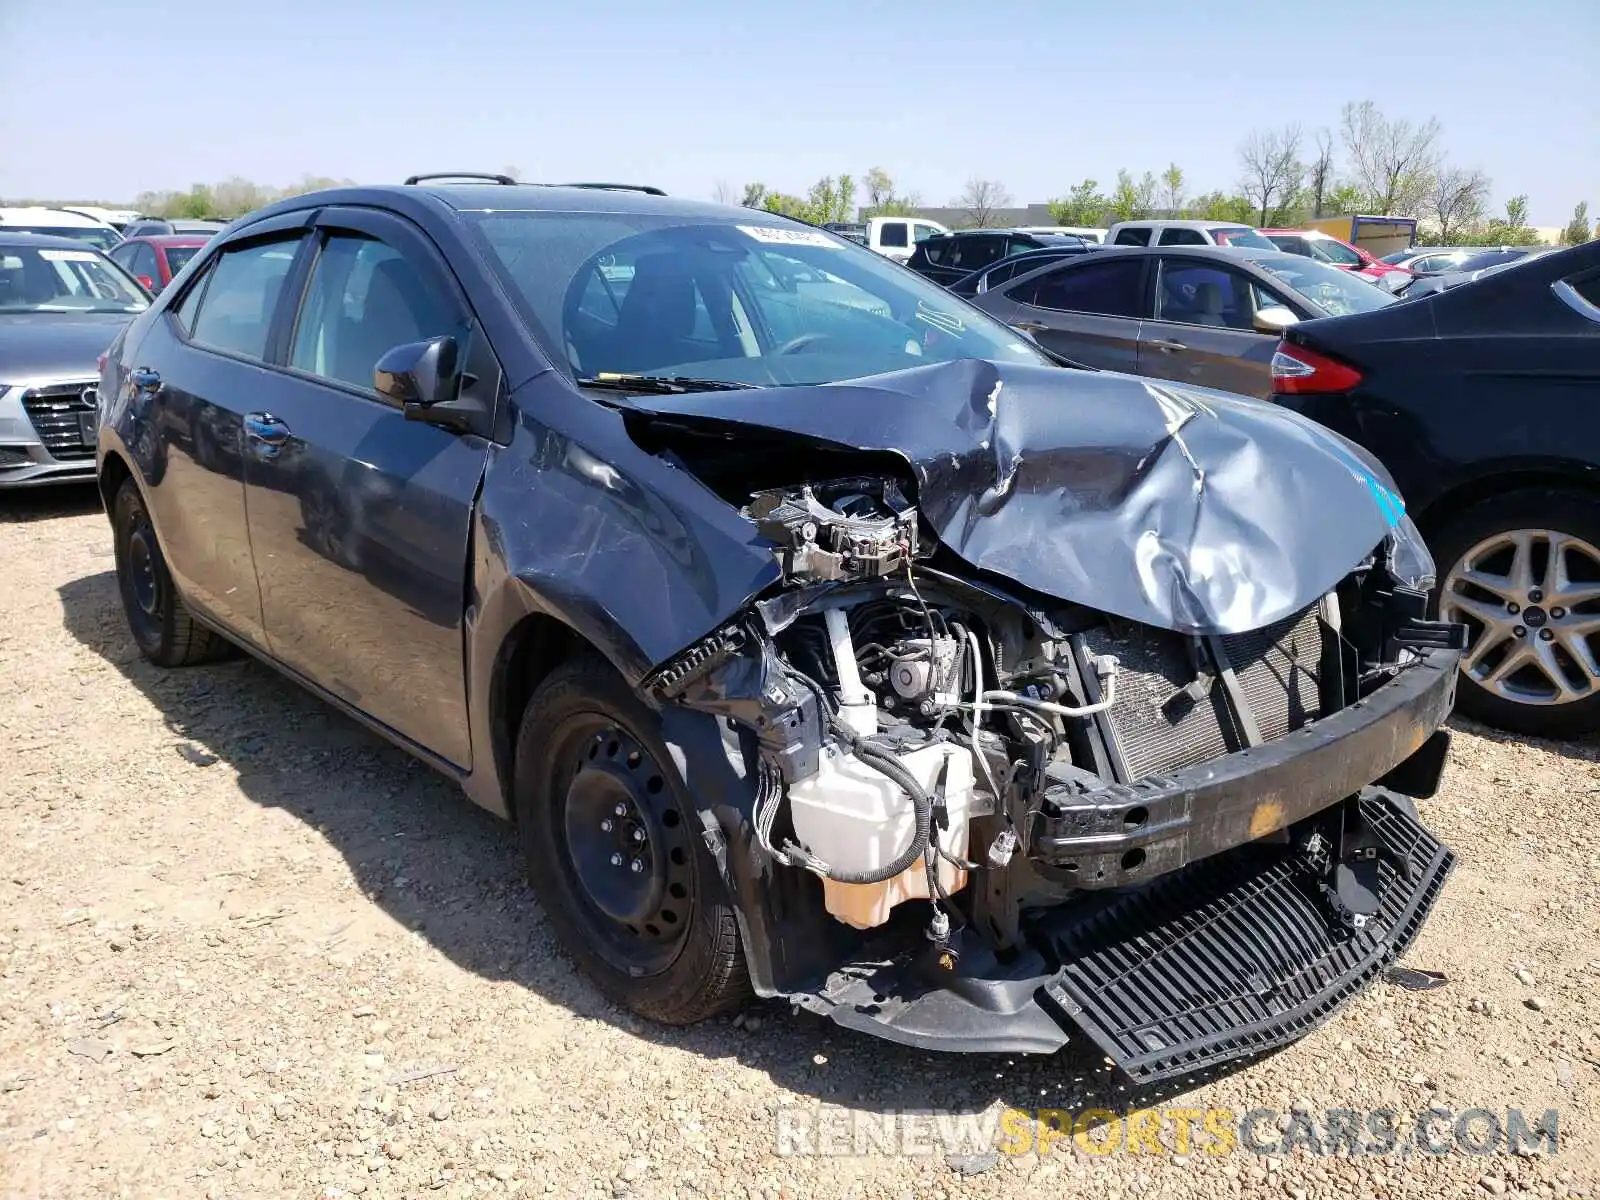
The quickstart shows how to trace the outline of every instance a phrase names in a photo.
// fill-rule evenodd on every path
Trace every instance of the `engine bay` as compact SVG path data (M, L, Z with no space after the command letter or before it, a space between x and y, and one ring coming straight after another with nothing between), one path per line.
M1091 892L1137 886L1179 868L1206 851L1190 841L1206 815L1177 811L1169 798L1141 795L1151 779L1265 746L1353 703L1448 635L1426 619L1419 597L1396 580L1378 553L1315 605L1270 628L1238 636L1190 637L944 570L900 484L891 479L847 478L755 493L745 511L771 545L783 579L747 613L665 665L648 684L658 699L723 716L760 764L751 823L758 853L776 869L810 876L826 918L864 939L908 921L920 926L936 962L949 971L975 946L1002 956L1019 952L1029 917ZM1329 879L1353 830L1268 812L1252 817L1245 836L1330 849ZM1358 923L1375 909L1358 883L1329 887L1333 902Z

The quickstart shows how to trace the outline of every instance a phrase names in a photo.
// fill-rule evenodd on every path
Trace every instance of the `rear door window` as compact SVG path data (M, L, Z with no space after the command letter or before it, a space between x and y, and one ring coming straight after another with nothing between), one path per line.
M882 225L879 232L879 244L886 247L903 248L909 246L907 224L904 222L889 222Z
M1005 238L995 235L979 235L961 238L956 265L965 270L970 271L980 269L997 261L1004 255Z
M1151 232L1150 228L1125 228L1118 231L1113 241L1115 245L1130 245L1145 246L1149 244Z
M267 356L268 338L281 289L301 240L298 235L293 238L253 244L222 252L210 273L211 277L194 318L190 335L193 341L209 348L264 361Z
M1158 245L1202 245L1207 244L1205 237L1197 230L1181 227L1167 227L1161 233Z
M1119 258L1112 260L1072 264L1023 281L1007 294L1009 298L1041 308L1133 318L1143 316L1142 293L1144 262L1138 258Z

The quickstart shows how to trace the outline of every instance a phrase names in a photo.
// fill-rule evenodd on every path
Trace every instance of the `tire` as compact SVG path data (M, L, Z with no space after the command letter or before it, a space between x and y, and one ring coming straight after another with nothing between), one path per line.
M115 558L119 589L130 629L141 652L151 663L170 668L197 664L228 656L233 649L225 639L198 624L189 614L167 568L147 510L135 482L131 478L124 481L113 499L112 516Z
M1458 687L1457 710L1495 728L1525 735L1559 738L1578 736L1600 729L1600 679L1583 680L1588 672L1565 647L1570 644L1589 648L1590 661L1600 661L1600 636L1578 636L1566 623L1581 617L1600 618L1600 599L1581 601L1568 608L1556 604L1545 588L1551 541L1538 535L1546 530L1578 541L1562 554L1574 582L1600 582L1600 571L1579 573L1591 557L1588 550L1600 551L1600 497L1552 489L1508 492L1481 502L1446 520L1431 539L1439 579L1433 602L1434 615L1462 615L1461 596L1496 616L1513 611L1496 592L1480 590L1458 577L1469 558L1482 569L1508 573L1514 544L1493 548L1504 536L1528 530L1529 562L1537 591L1519 590L1514 597L1518 619L1504 616L1523 632L1505 645L1517 647L1519 642L1564 673L1569 689L1578 696L1554 703L1560 694L1544 666L1520 668L1496 684L1491 675L1506 656L1492 649L1481 664L1471 661L1487 626L1465 613L1473 634ZM1481 683L1468 667L1488 677Z
M588 654L559 666L535 690L521 721L515 756L514 809L531 884L563 949L609 998L639 1015L669 1025L687 1025L742 1006L752 995L734 911L701 836L692 799L661 737L659 719L602 659Z

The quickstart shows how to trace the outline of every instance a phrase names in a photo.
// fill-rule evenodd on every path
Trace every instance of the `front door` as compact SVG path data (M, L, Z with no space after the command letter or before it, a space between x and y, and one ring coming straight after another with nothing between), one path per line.
M446 265L420 231L395 216L362 210L323 210L297 314L283 345L283 370L246 421L247 505L265 623L272 653L291 668L453 765L471 767L463 660L463 626L472 508L489 449L485 440L411 419L373 388L374 365L392 347L443 335L457 338L470 373L464 386L499 390L499 372Z
M1153 318L1142 327L1138 348L1138 374L1259 397L1268 397L1273 392L1270 365L1279 336L1259 333L1253 327L1256 287L1245 275L1209 261L1160 256Z

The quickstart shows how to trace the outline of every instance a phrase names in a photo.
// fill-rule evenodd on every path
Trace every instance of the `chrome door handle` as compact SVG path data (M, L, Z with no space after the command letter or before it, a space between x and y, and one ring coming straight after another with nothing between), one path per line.
M290 436L290 430L286 424L269 413L259 412L246 414L243 421L246 437L256 457L266 460L275 459Z
M1188 348L1185 344L1175 341L1160 339L1153 339L1148 344L1155 348L1162 350L1169 353L1186 351Z

